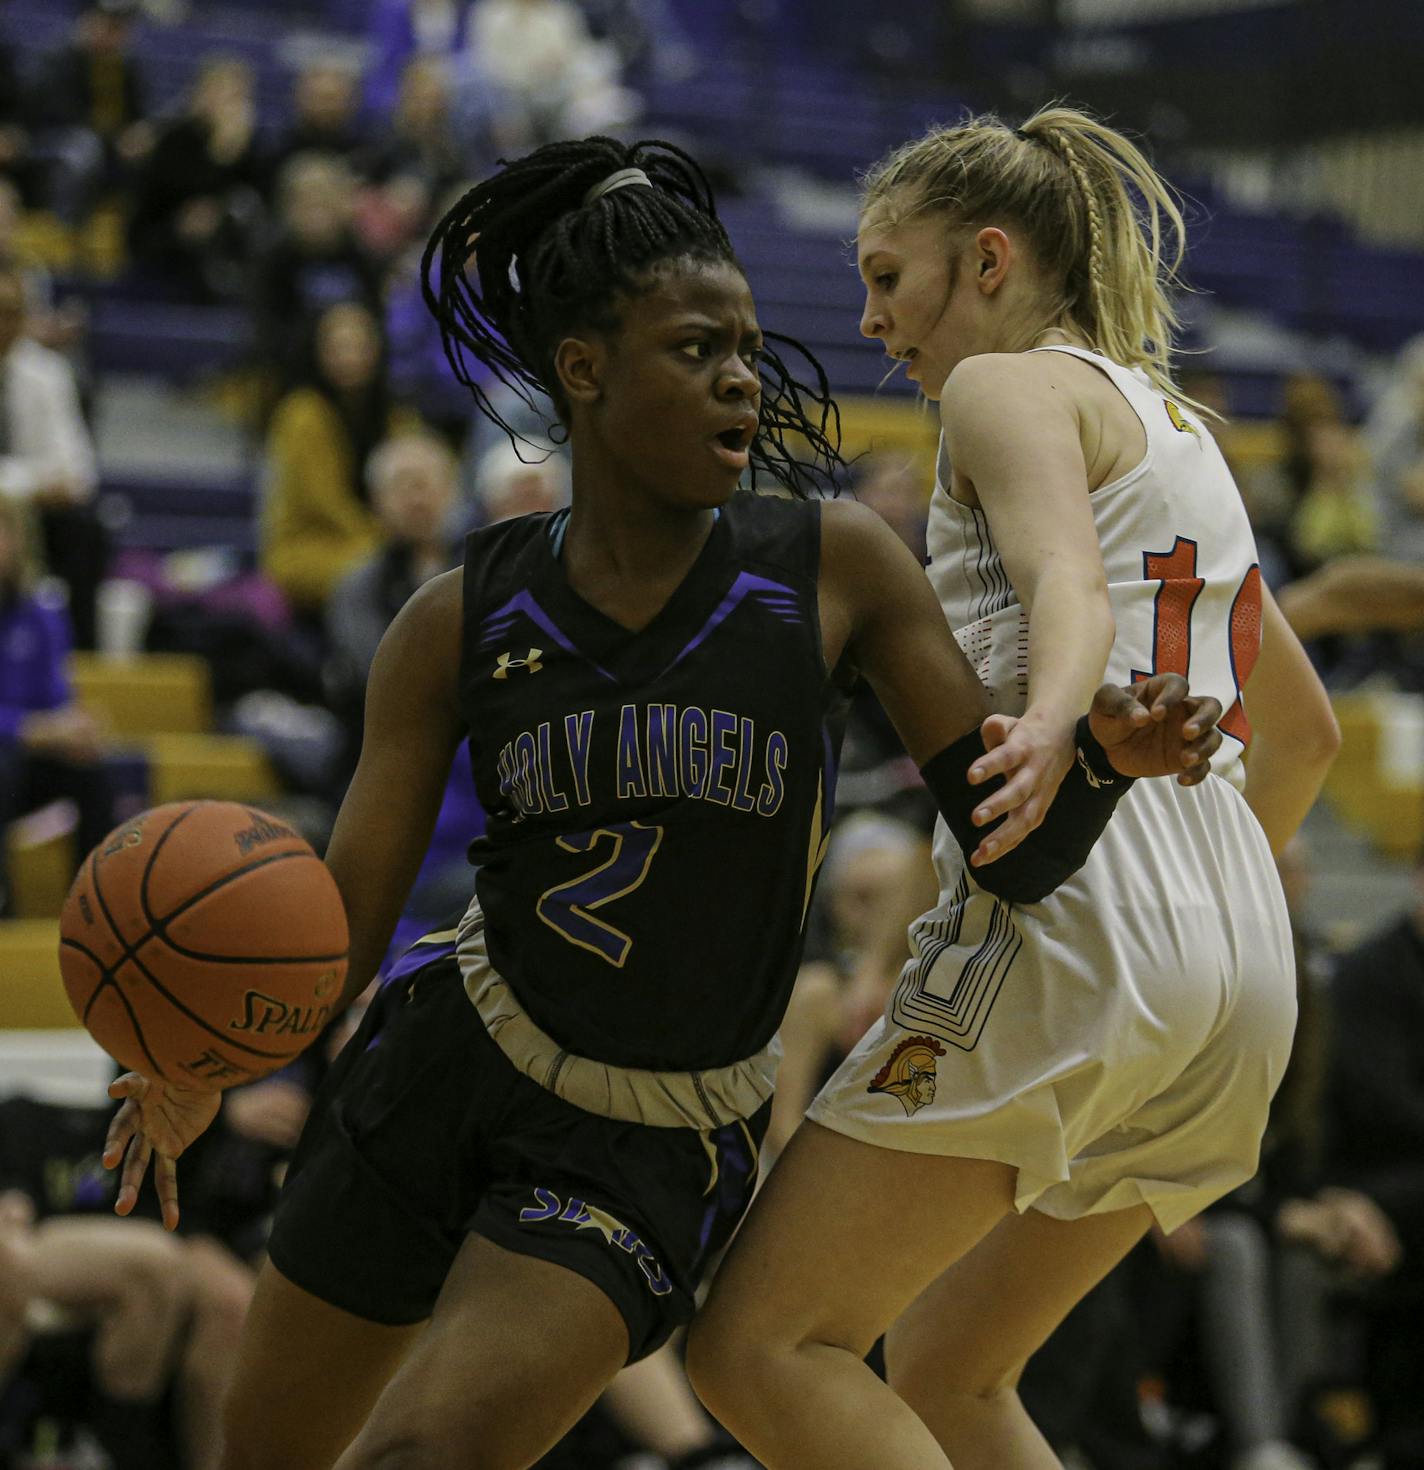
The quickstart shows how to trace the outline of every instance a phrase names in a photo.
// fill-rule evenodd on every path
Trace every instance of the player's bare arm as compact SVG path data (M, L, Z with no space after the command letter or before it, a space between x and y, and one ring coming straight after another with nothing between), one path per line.
M1044 813L1016 834L1011 829L1016 801L1012 781L972 802L967 785L993 779L987 768L994 752L1013 738L1018 719L988 714L989 698L954 638L926 578L907 549L873 512L854 504L837 502L822 506L821 603L825 656L832 668L845 656L870 680L912 758L919 764L956 836L977 868L1003 858L1038 826L1051 807L1057 820L1036 846L1055 853L1075 826L1069 845L1077 857L1071 868L1055 862L1052 886L1080 863L1111 812L1101 785L1077 779L1063 801L1045 803ZM1106 684L1091 695L1090 732L1100 748L1101 774L1110 787L1116 778L1175 774L1188 785L1202 779L1221 737L1214 726L1223 712L1217 700L1192 698L1180 676L1162 675L1125 690ZM982 727L983 759L964 755L959 743ZM1013 897L1031 895L1006 871L980 878L997 892L996 880L1014 884ZM979 844L972 844L973 829L1001 821ZM1100 807L1090 815L1085 803Z
M1030 618L1028 706L1012 734L993 754L987 770L1008 775L1017 813L1005 837L1012 844L1038 821L1072 760L1070 731L1101 681L1115 631L1102 560L1088 496L1088 477L1076 399L1064 368L1048 354L995 353L967 358L952 371L941 396L941 417L956 484L982 508L1019 600Z
M1246 705L1253 733L1245 757L1247 773L1246 799L1266 834L1273 854L1280 856L1313 804L1339 748L1340 732L1326 692L1305 651L1269 591L1263 589L1261 651L1246 686Z
M430 841L451 764L462 733L455 707L455 681L460 649L461 573L455 570L428 582L399 613L377 651L368 688L363 748L357 770L340 809L326 857L350 920L350 953L344 989L333 1010L342 1011L374 978ZM221 1094L175 1087L141 1073L128 1072L110 1085L110 1096L123 1102L109 1128L103 1159L106 1168L122 1167L114 1209L122 1216L132 1211L151 1160L166 1228L175 1230L179 1217L176 1159L215 1119Z
M430 842L455 753L464 732L456 707L456 681L460 658L461 570L434 577L409 600L383 638L373 664L367 693L362 754L336 820L326 859L344 901L350 924L350 951L345 988L334 1010L344 1009L374 978Z

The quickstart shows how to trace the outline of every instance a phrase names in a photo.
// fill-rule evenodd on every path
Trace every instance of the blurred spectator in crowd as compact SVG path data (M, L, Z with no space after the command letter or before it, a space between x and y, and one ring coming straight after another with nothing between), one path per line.
M0 497L28 502L38 514L47 566L68 586L71 618L79 647L93 648L95 635L95 593L108 562L108 538L90 503L97 481L94 449L82 416L74 374L66 359L25 335L27 312L24 280L16 268L0 265Z
M1390 377L1390 385L1369 413L1363 436L1373 462L1382 542L1395 557L1424 564L1424 335L1412 339L1401 351Z
M859 464L855 488L856 498L876 512L894 531L919 560L923 561L926 554L925 540L928 509L925 472L909 454L874 453Z
M785 1147L819 1087L884 1004L901 966L882 976L865 1025L851 1019L852 983L871 951L880 943L887 913L900 913L908 897L914 907L905 922L933 906L934 882L920 833L900 821L863 811L838 824L833 831L813 909L803 961L780 1032L784 1052L764 1154L769 1162Z
M604 131L625 124L638 114L638 100L619 83L616 53L608 45L595 41L579 8L569 0L477 0L470 13L469 52L480 73L502 93L502 142L511 149L532 146L565 136Z
M67 1106L18 1094L0 1101L0 1189L18 1191L33 1227L9 1237L28 1277L29 1323L43 1328L18 1376L30 1390L57 1398L55 1418L91 1426L117 1470L157 1470L176 1461L186 1470L214 1470L219 1460L219 1406L231 1370L283 1162L289 1156L310 1105L309 1079L318 1077L327 1060L321 1043L282 1073L225 1093L218 1122L178 1164L184 1212L176 1235L161 1228L155 1198L144 1191L132 1216L118 1220L112 1213L119 1177L100 1160L111 1107Z
M393 257L401 248L416 242L423 248L426 228L434 203L444 197L468 172L452 123L450 97L445 68L433 58L419 57L410 62L402 76L400 95L387 136L372 152L370 171L374 188L368 191L361 213L362 237L383 257Z
M373 450L390 434L412 421L391 407L386 383L383 338L377 318L357 301L329 306L318 318L311 340L311 360L306 382L284 396L273 413L267 441L261 536L261 566L300 614L315 624L341 578L377 552L381 530L370 505L365 468Z
M406 69L413 57L428 58L447 65L462 43L466 0L375 0L367 30L375 57L366 79L366 102L369 115L387 117L395 110Z
M77 810L76 857L86 854L112 827L112 797L102 763L103 739L95 718L74 701L65 670L71 635L63 607L45 598L39 587L40 562L31 532L31 513L23 502L0 496L0 889L0 914L9 906L8 886L3 882L4 828L23 815L60 798L73 802Z
M1376 548L1378 531L1375 510L1368 492L1365 457L1352 429L1342 422L1321 419L1305 426L1302 437L1303 488L1291 520L1290 535L1294 563L1298 569L1312 569L1338 556L1372 551Z
M635 72L649 72L665 80L683 79L696 71L696 59L669 0L580 0L580 6L593 34L613 46L624 69Z
M535 441L518 449L506 439L483 454L476 467L475 494L481 523L490 524L522 515L551 511L568 503L569 495L567 463L556 451Z
M382 308L380 268L356 238L352 226L355 203L355 179L341 160L312 153L292 157L281 173L279 189L280 233L259 264L256 309L263 363L277 374L280 389L289 388L304 368L303 354L318 315L336 303L356 301L378 314Z
M13 184L32 207L41 202L42 175L31 153L30 114L12 47L0 41L0 178Z
M1299 1017L1290 1066L1275 1098L1257 1177L1169 1236L1153 1235L1163 1259L1193 1280L1199 1356L1235 1467L1245 1470L1306 1470L1312 1463L1290 1441L1302 1429L1315 1438L1325 1429L1310 1413L1311 1392L1332 1379L1337 1367L1330 1299L1338 1284L1386 1275L1398 1264L1397 1243L1377 1207L1362 1193L1325 1184L1326 1115L1325 1088L1331 1041L1328 1006L1329 961L1308 920L1309 860L1304 840L1297 836L1277 863L1291 918L1296 958Z
M1416 897L1413 907L1338 961L1333 987L1333 1048L1328 1099L1333 1132L1329 1171L1335 1182L1367 1200L1373 1210L1355 1209L1349 1218L1324 1220L1318 1227L1326 1240L1348 1240L1362 1228L1358 1216L1366 1214L1371 1258L1394 1268L1376 1291L1361 1294L1360 1310L1367 1337L1368 1385L1379 1421L1382 1455L1389 1468L1424 1465L1424 1394L1421 1390L1421 1366L1424 1362L1424 860L1414 870Z
M262 192L266 177L257 134L253 75L245 62L231 57L211 57L201 64L185 111L162 130L153 150L137 175L129 231L130 246L135 262L197 300L235 298L248 290L262 213Z
M85 335L87 319L83 307L74 302L57 303L52 275L40 258L24 248L18 237L23 207L20 192L10 179L0 176L0 267L18 271L23 283L26 307L25 333L43 346L70 353L72 364Z
M293 122L276 147L274 162L279 172L292 158L309 153L329 157L345 165L358 179L366 177L368 140L358 118L360 97L357 73L352 66L332 61L321 61L302 67L293 85Z
M428 432L407 432L391 437L376 447L366 465L366 481L382 544L373 556L343 577L326 605L328 640L334 656L346 666L349 680L363 692L380 637L410 596L431 577L458 564L461 556L453 522L458 499L457 460L445 441Z
M49 206L70 225L82 222L105 189L113 187L153 144L153 131L147 116L146 92L140 68L132 52L132 29L138 7L133 0L87 0L76 21L73 40L41 66L34 88L35 152L50 165Z
M1269 470L1246 477L1242 487L1262 557L1262 566L1269 582L1287 580L1310 569L1297 550L1293 530L1296 513L1316 474L1316 457L1312 449L1312 431L1319 425L1343 427L1346 421L1339 395L1328 379L1302 372L1285 379L1280 416L1281 453L1278 464ZM1327 461L1333 446L1327 431L1323 444Z

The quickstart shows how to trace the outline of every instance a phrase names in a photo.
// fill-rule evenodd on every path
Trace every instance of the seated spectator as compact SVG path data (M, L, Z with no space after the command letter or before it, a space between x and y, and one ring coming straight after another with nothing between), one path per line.
M1405 561L1424 562L1424 335L1412 339L1400 352L1386 390L1368 415L1363 436L1373 461L1375 496L1381 523L1381 539L1393 555Z
M1376 512L1368 493L1365 458L1350 428L1342 423L1323 420L1307 425L1303 432L1302 491L1290 523L1290 540L1296 566L1311 569L1339 556L1375 551L1378 535Z
M461 44L466 0L375 0L367 30L375 57L366 78L366 107L372 117L388 117L395 111L407 66L418 57L447 65Z
M616 53L606 44L595 41L579 8L569 0L477 0L470 13L469 54L482 76L499 89L503 97L501 139L509 147L531 147L560 137L607 130L629 122L638 112L638 99L619 85Z
M481 523L491 524L523 515L551 511L568 503L569 494L567 465L563 458L551 449L546 454L538 442L516 448L507 439L484 453L478 463L475 475L475 495Z
M313 154L335 160L361 179L367 176L369 142L357 116L360 98L357 73L351 66L324 60L301 68L293 85L293 123L275 148L274 165L280 171L297 156Z
M247 291L261 217L265 167L259 150L252 72L244 61L217 56L202 63L185 112L165 127L137 178L129 231L131 251L137 263L173 283L195 300L234 298Z
M306 383L284 396L273 413L266 446L266 482L261 528L261 561L264 572L278 585L298 613L315 623L341 579L375 553L381 541L379 524L371 508L365 475L369 455L391 432L413 424L413 417L391 409L386 384L383 340L377 319L360 303L348 302L329 307L318 319L312 338L311 363Z
M369 191L362 212L363 237L386 258L418 239L423 248L425 229L435 202L443 198L470 170L452 125L450 99L445 68L433 58L419 57L410 62L402 76L400 93L387 138L372 152L371 177L376 187Z
M108 563L108 537L90 505L97 479L94 449L82 416L74 374L65 358L25 336L27 313L24 279L14 267L0 266L0 498L27 502L38 515L47 567L68 586L71 618L79 647L93 648L95 635L95 591Z
M37 167L31 151L30 114L13 51L9 45L0 43L0 178L19 190L28 204L37 207L41 198L42 171Z
M857 464L856 498L876 512L920 560L924 561L928 502L923 471L907 453L874 453Z
M763 1156L770 1162L783 1150L825 1077L884 1006L900 967L882 978L870 1015L852 1020L848 1010L855 996L850 983L880 939L887 913L899 913L908 897L912 908L900 926L901 946L908 921L934 904L934 878L919 832L905 823L870 812L860 812L834 827L810 921L805 956L780 1031L784 1053Z
M24 814L61 798L74 802L78 815L76 860L86 854L113 826L111 791L101 761L105 744L95 718L73 700L65 668L71 640L64 608L45 599L37 589L39 561L32 544L29 510L20 502L0 497L0 889L0 915L9 907L3 867L3 829Z
M49 1321L65 1326L71 1367L77 1349L80 1379L61 1406L66 1418L91 1426L117 1466L144 1470L173 1463L175 1448L184 1470L217 1470L219 1406L231 1370L282 1162L289 1155L311 1099L305 1086L284 1073L226 1092L217 1124L178 1164L184 1213L176 1235L162 1229L153 1196L145 1195L127 1219L112 1215L119 1175L101 1164L110 1106L64 1106L21 1095L0 1100L0 1190L18 1191L27 1229L18 1226L14 1192L10 1196L9 1252L27 1276L26 1326ZM45 1342L37 1339L18 1376L43 1395L57 1365ZM0 1273L6 1253L4 1212L0 1210Z
M0 268L11 268L19 273L23 282L26 307L25 334L46 347L70 354L71 365L80 371L75 359L86 332L87 314L77 302L57 303L52 275L42 260L22 246L18 237L22 214L21 193L11 180L0 175Z
M153 130L147 118L146 92L139 64L133 54L133 23L138 7L133 0L87 0L76 20L72 41L42 64L34 89L35 154L50 165L49 207L69 224L82 224L104 190L114 187L153 144Z
M376 312L382 310L380 268L357 239L352 226L356 197L354 176L341 160L310 153L292 158L281 173L278 195L280 232L259 264L256 303L259 339L265 361L277 374L280 391L292 386L306 365L303 357L317 316L339 302L356 301Z
M1323 1221L1324 1238L1341 1250L1365 1230L1365 1257L1383 1277L1377 1290L1362 1292L1359 1308L1367 1343L1368 1383L1380 1429L1379 1451L1389 1468L1424 1464L1424 1396L1420 1392L1419 1366L1424 1360L1424 1064L1424 861L1415 863L1416 903L1383 930L1338 960L1333 983L1333 1050L1327 1097L1331 1127L1328 1173L1335 1184L1362 1195L1372 1208Z
M429 578L460 564L460 551L453 520L458 498L457 461L444 441L429 433L403 433L386 440L372 452L365 471L371 504L383 542L372 558L348 573L334 591L325 608L329 645L363 691L380 638L405 602Z

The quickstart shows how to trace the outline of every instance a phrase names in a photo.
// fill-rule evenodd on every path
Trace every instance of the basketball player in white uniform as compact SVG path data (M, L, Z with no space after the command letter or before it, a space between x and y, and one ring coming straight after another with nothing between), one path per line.
M1168 1232L1254 1174L1269 1103L1288 1059L1295 1017L1293 958L1285 909L1272 861L1312 804L1339 737L1323 689L1261 583L1247 515L1208 427L1168 378L1171 267L1160 256L1162 224L1182 225L1169 193L1132 143L1081 113L1053 108L1014 131L989 118L938 131L892 155L867 178L858 249L868 298L862 325L940 402L944 433L929 525L930 575L962 647L992 693L983 768L1005 776L1018 805L1000 831L1035 823L1070 761L1069 717L1093 683L1175 670L1229 711L1211 777L1194 787L1142 780L1127 792L1083 868L1043 901L1015 906L987 894L943 830L935 843L941 902L911 927L911 955L885 1012L819 1096L748 1217L690 1339L689 1366L705 1401L770 1470L1011 1469L1059 1464L1014 1391L1023 1366L1073 1304L1156 1223ZM885 1331L888 1388L860 1360Z

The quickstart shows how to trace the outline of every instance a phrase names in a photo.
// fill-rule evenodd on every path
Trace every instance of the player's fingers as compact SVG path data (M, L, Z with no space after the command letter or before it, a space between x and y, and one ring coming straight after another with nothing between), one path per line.
M110 1122L101 1161L105 1168L114 1169L121 1161L128 1143L137 1128L140 1115L137 1104L130 1100L123 1104Z
M176 1162L175 1158L159 1153L155 1159L154 1171L155 1185L161 1203L162 1219L165 1228L171 1231L176 1229L179 1218L178 1193Z
M1001 787L976 806L971 819L975 826L985 826L999 817L1020 807L1031 798L1038 784L1037 773L1030 767L1025 767L1017 772Z
M1210 773L1210 760L1223 741L1219 730L1213 727L1204 735L1184 747L1182 757L1183 763L1190 768L1178 775L1179 784L1186 786L1198 784Z
M1224 714L1221 703L1212 696L1199 696L1185 701L1184 707L1187 713L1187 719L1183 729L1184 736L1189 740L1193 739L1204 730L1208 730L1218 724Z
M1035 798L1019 808L999 827L981 842L970 858L971 865L977 867L1000 858L1017 846L1040 824L1042 814L1040 802Z
M971 784L980 784L997 776L1006 776L1024 764L1034 753L1031 745L1010 738L974 761L969 770L968 778Z
M1146 692L1149 700L1151 716L1160 721L1172 709L1182 704L1190 696L1187 681L1182 676L1174 673L1164 673L1153 676L1148 682Z
M989 715L981 724L979 733L987 751L991 751L1002 745L1009 738L1018 722L1015 717L1002 714Z
M1099 687L1094 696L1091 708L1091 714L1115 720L1126 720L1134 724L1140 724L1148 719L1148 714L1136 691L1112 684L1105 683Z
M107 1090L110 1097L116 1100L126 1098L141 1100L148 1091L149 1080L140 1073L130 1071L122 1074L111 1082Z
M120 1185L115 1204L115 1212L121 1215L128 1215L136 1205L144 1175L152 1154L152 1146L142 1132L135 1134L131 1141L120 1178Z

